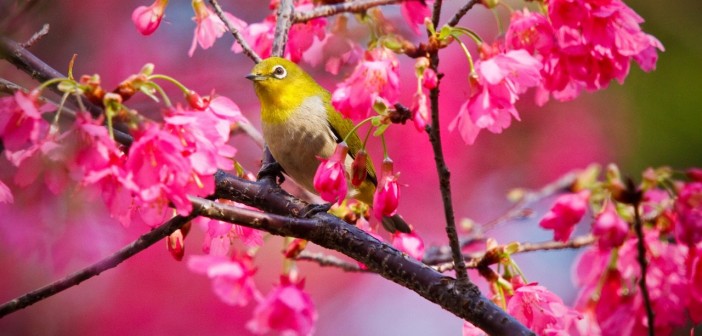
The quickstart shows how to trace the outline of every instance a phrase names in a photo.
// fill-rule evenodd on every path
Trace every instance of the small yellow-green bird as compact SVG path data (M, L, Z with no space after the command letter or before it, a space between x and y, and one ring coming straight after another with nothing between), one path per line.
M328 158L333 154L337 144L345 138L349 149L345 164L347 173L350 173L353 158L362 148L362 142L356 133L349 134L355 126L331 105L331 94L317 83L313 78L296 64L283 58L271 57L256 64L247 78L253 81L255 91L261 103L262 131L264 139L272 155L283 169L285 173L306 189L316 194L313 181L317 168L320 163L318 157ZM377 180L372 162L368 159L366 180L357 188L350 187L350 197L372 206ZM398 231L408 233L412 230L399 215L383 218L383 226L391 232Z

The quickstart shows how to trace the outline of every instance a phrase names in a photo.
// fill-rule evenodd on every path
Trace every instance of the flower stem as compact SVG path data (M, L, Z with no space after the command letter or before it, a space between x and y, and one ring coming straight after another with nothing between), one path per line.
M651 301L646 282L647 270L648 264L646 258L646 254L645 239L643 231L643 225L640 214L639 203L637 202L633 204L634 210L634 227L637 237L638 262L641 268L641 277L639 284L645 307L647 316L648 332L649 336L655 336L655 331L654 315L652 307Z

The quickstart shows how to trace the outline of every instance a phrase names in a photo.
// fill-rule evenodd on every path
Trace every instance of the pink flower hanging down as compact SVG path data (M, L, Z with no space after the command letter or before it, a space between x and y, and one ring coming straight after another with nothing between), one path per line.
M598 244L601 249L606 250L619 246L624 242L629 231L629 224L621 218L618 214L615 207L611 202L607 202L605 207L595 220L592 230L593 235L598 238Z
M220 18L210 9L206 5L203 0L193 0L192 5L195 12L195 16L193 19L196 23L196 27L192 44L190 49L187 55L192 56L198 44L203 50L212 47L217 38L221 37L227 30L227 28ZM247 23L226 12L224 14L238 31L245 29Z
M529 87L533 87L539 84L541 79L539 72L542 64L525 50L512 50L505 53L482 52L491 47L481 45L481 53L487 57L475 62L475 78L473 82L473 91L470 98L461 107L457 115L449 126L449 130L458 130L464 141L469 144L473 144L477 136L482 129L486 129L494 133L501 133L503 129L510 126L512 117L519 119L518 113L514 105L518 99L520 94L524 93Z
M131 18L137 29L142 35L150 35L158 28L162 20L168 0L156 0L151 6L138 6L132 13Z
M338 84L332 96L332 102L335 108L345 116L354 120L359 120L365 118L371 113L373 105L377 98L382 98L391 103L395 102L399 95L399 64L393 52L383 47L378 47L365 53L363 59L356 67L351 75L342 83Z
M344 163L348 152L348 148L344 142L337 145L333 155L328 159L320 158L321 162L317 170L313 180L313 184L315 189L320 195L322 199L328 202L335 202L341 204L346 197L348 189Z
M256 334L265 334L271 331L275 331L282 335L312 335L314 331L314 326L318 317L316 309L309 295L303 291L304 281L296 283L286 276L281 276L280 283L275 287L271 291L264 299L260 301L254 312L254 316L247 324L247 328Z
M376 218L381 221L385 217L392 216L396 214L399 201L399 186L397 182L397 177L393 172L393 164L392 160L386 158L382 165L381 176L376 189L373 200L373 213Z
M587 204L590 193L587 189L578 193L574 193L562 195L557 198L553 206L542 219L539 224L542 228L554 230L554 239L558 241L565 242L569 239L576 225L582 218L587 208Z

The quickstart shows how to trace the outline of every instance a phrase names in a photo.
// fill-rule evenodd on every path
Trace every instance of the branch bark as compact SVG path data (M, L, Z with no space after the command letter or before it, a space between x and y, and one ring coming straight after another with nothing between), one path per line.
M274 56L283 57L288 37L288 33L292 23L295 12L292 0L280 0L277 13L277 18L272 49L272 55Z
M326 17L346 12L357 13L362 12L368 9L379 6L393 4L401 2L406 0L363 0L361 1L355 1L343 2L338 4L318 6L309 11L295 13L293 21L295 23L300 23L309 21L316 18Z

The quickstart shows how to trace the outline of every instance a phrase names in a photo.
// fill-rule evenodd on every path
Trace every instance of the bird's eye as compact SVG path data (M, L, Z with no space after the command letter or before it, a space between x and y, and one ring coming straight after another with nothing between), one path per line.
M278 65L274 67L273 72L273 76L279 79L282 79L286 77L287 73L284 67L279 65Z

